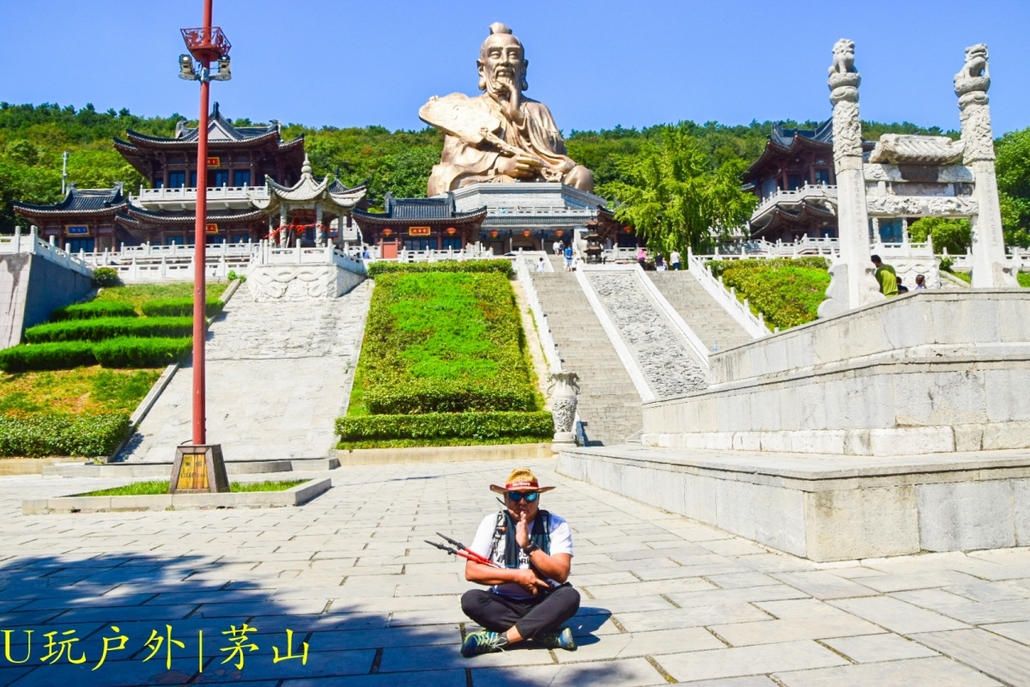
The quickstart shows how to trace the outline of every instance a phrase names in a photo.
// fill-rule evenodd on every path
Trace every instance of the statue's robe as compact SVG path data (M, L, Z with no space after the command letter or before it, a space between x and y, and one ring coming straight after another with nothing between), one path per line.
M421 119L445 132L445 141L440 163L434 166L428 183L427 194L433 196L473 183L485 181L544 181L544 177L516 179L495 173L497 159L502 154L498 146L483 137L478 129L485 128L510 145L544 161L555 170L556 175L566 174L576 166L567 155L565 143L546 104L524 98L518 106L524 120L522 127L517 126L494 99L486 95L470 98L460 94L453 94L429 103L420 110ZM442 118L431 106L448 102L449 112Z

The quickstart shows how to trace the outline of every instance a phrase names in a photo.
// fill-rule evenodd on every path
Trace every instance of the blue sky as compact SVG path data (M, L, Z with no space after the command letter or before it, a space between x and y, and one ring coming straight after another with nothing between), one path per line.
M422 128L416 112L429 96L459 91L476 93L475 59L490 22L503 21L523 40L530 63L528 95L549 105L563 131L649 125L684 120L745 124L752 120L821 119L829 117L826 80L833 42L844 36L856 41L863 119L959 127L952 78L962 65L965 46L984 41L990 47L992 87L990 92L995 134L1030 127L1030 0L783 2L667 0L523 0L509 3L378 0L214 0L214 24L222 26L233 45L233 81L213 84L212 91L227 116L340 127L379 124L391 129ZM201 25L202 0L0 0L0 24L8 28L1 45L0 101L94 105L99 110L126 108L141 115L183 114L196 118L197 85L177 79L177 56L184 51L178 28Z

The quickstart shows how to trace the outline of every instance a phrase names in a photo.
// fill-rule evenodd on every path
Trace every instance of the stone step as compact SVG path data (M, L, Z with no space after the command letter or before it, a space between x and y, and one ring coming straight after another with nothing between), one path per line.
M540 303L546 314L549 327L558 349L564 369L577 372L580 376L579 414L589 443L618 444L642 427L642 415L640 399L630 378L585 296L574 274L562 271L554 273L533 273L532 277Z
M717 347L721 351L753 340L746 330L733 319L720 304L711 297L690 273L686 271L645 272L666 299L706 346L710 351Z

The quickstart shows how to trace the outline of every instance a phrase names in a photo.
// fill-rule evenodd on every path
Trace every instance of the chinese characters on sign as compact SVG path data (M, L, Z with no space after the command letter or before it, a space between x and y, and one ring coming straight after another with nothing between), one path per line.
M89 664L90 659L75 629L39 633L35 630L2 629L3 643L3 657L8 665L28 664L33 657L41 664L54 664L65 662L75 665ZM243 671L248 653L262 650L256 642L257 628L244 622L239 627L232 625L217 636L214 649L205 654L204 631L198 629L196 637L197 672L202 674L206 660L218 656L222 665L230 663L238 670ZM150 653L142 654L142 662L163 659L166 670L171 670L174 654L182 652L192 661L193 652L187 648L187 643L175 637L172 624L166 624L162 629L152 629L149 637L141 646ZM95 653L91 671L97 671L117 652L129 649L130 655L142 647L130 644L130 637L122 633L117 625L111 625L100 639L99 657ZM288 660L299 660L303 666L307 664L309 649L308 641L295 641L293 629L286 629L285 645L280 641L271 645L273 665Z

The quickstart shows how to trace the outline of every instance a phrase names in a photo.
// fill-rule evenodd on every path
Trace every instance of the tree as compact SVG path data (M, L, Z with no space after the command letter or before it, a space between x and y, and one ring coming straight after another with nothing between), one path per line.
M1006 134L996 141L996 168L1001 206L1003 227L1006 245L1030 246L1030 127L1023 130Z
M918 242L925 242L928 235L932 237L934 251L939 253L946 249L951 254L963 254L971 244L971 229L969 220L954 219L939 217L924 217L909 225L909 235L912 240Z
M746 166L744 160L735 157L718 166L711 154L705 151L690 131L691 122L663 129L654 140L648 141L637 156L620 156L616 163L620 170L619 179L602 185L599 189L600 194L616 201L616 219L634 226L650 247L668 252L690 246L696 251L708 251L717 239L727 236L730 229L742 224L750 217L757 200L755 196L740 189L740 177Z

